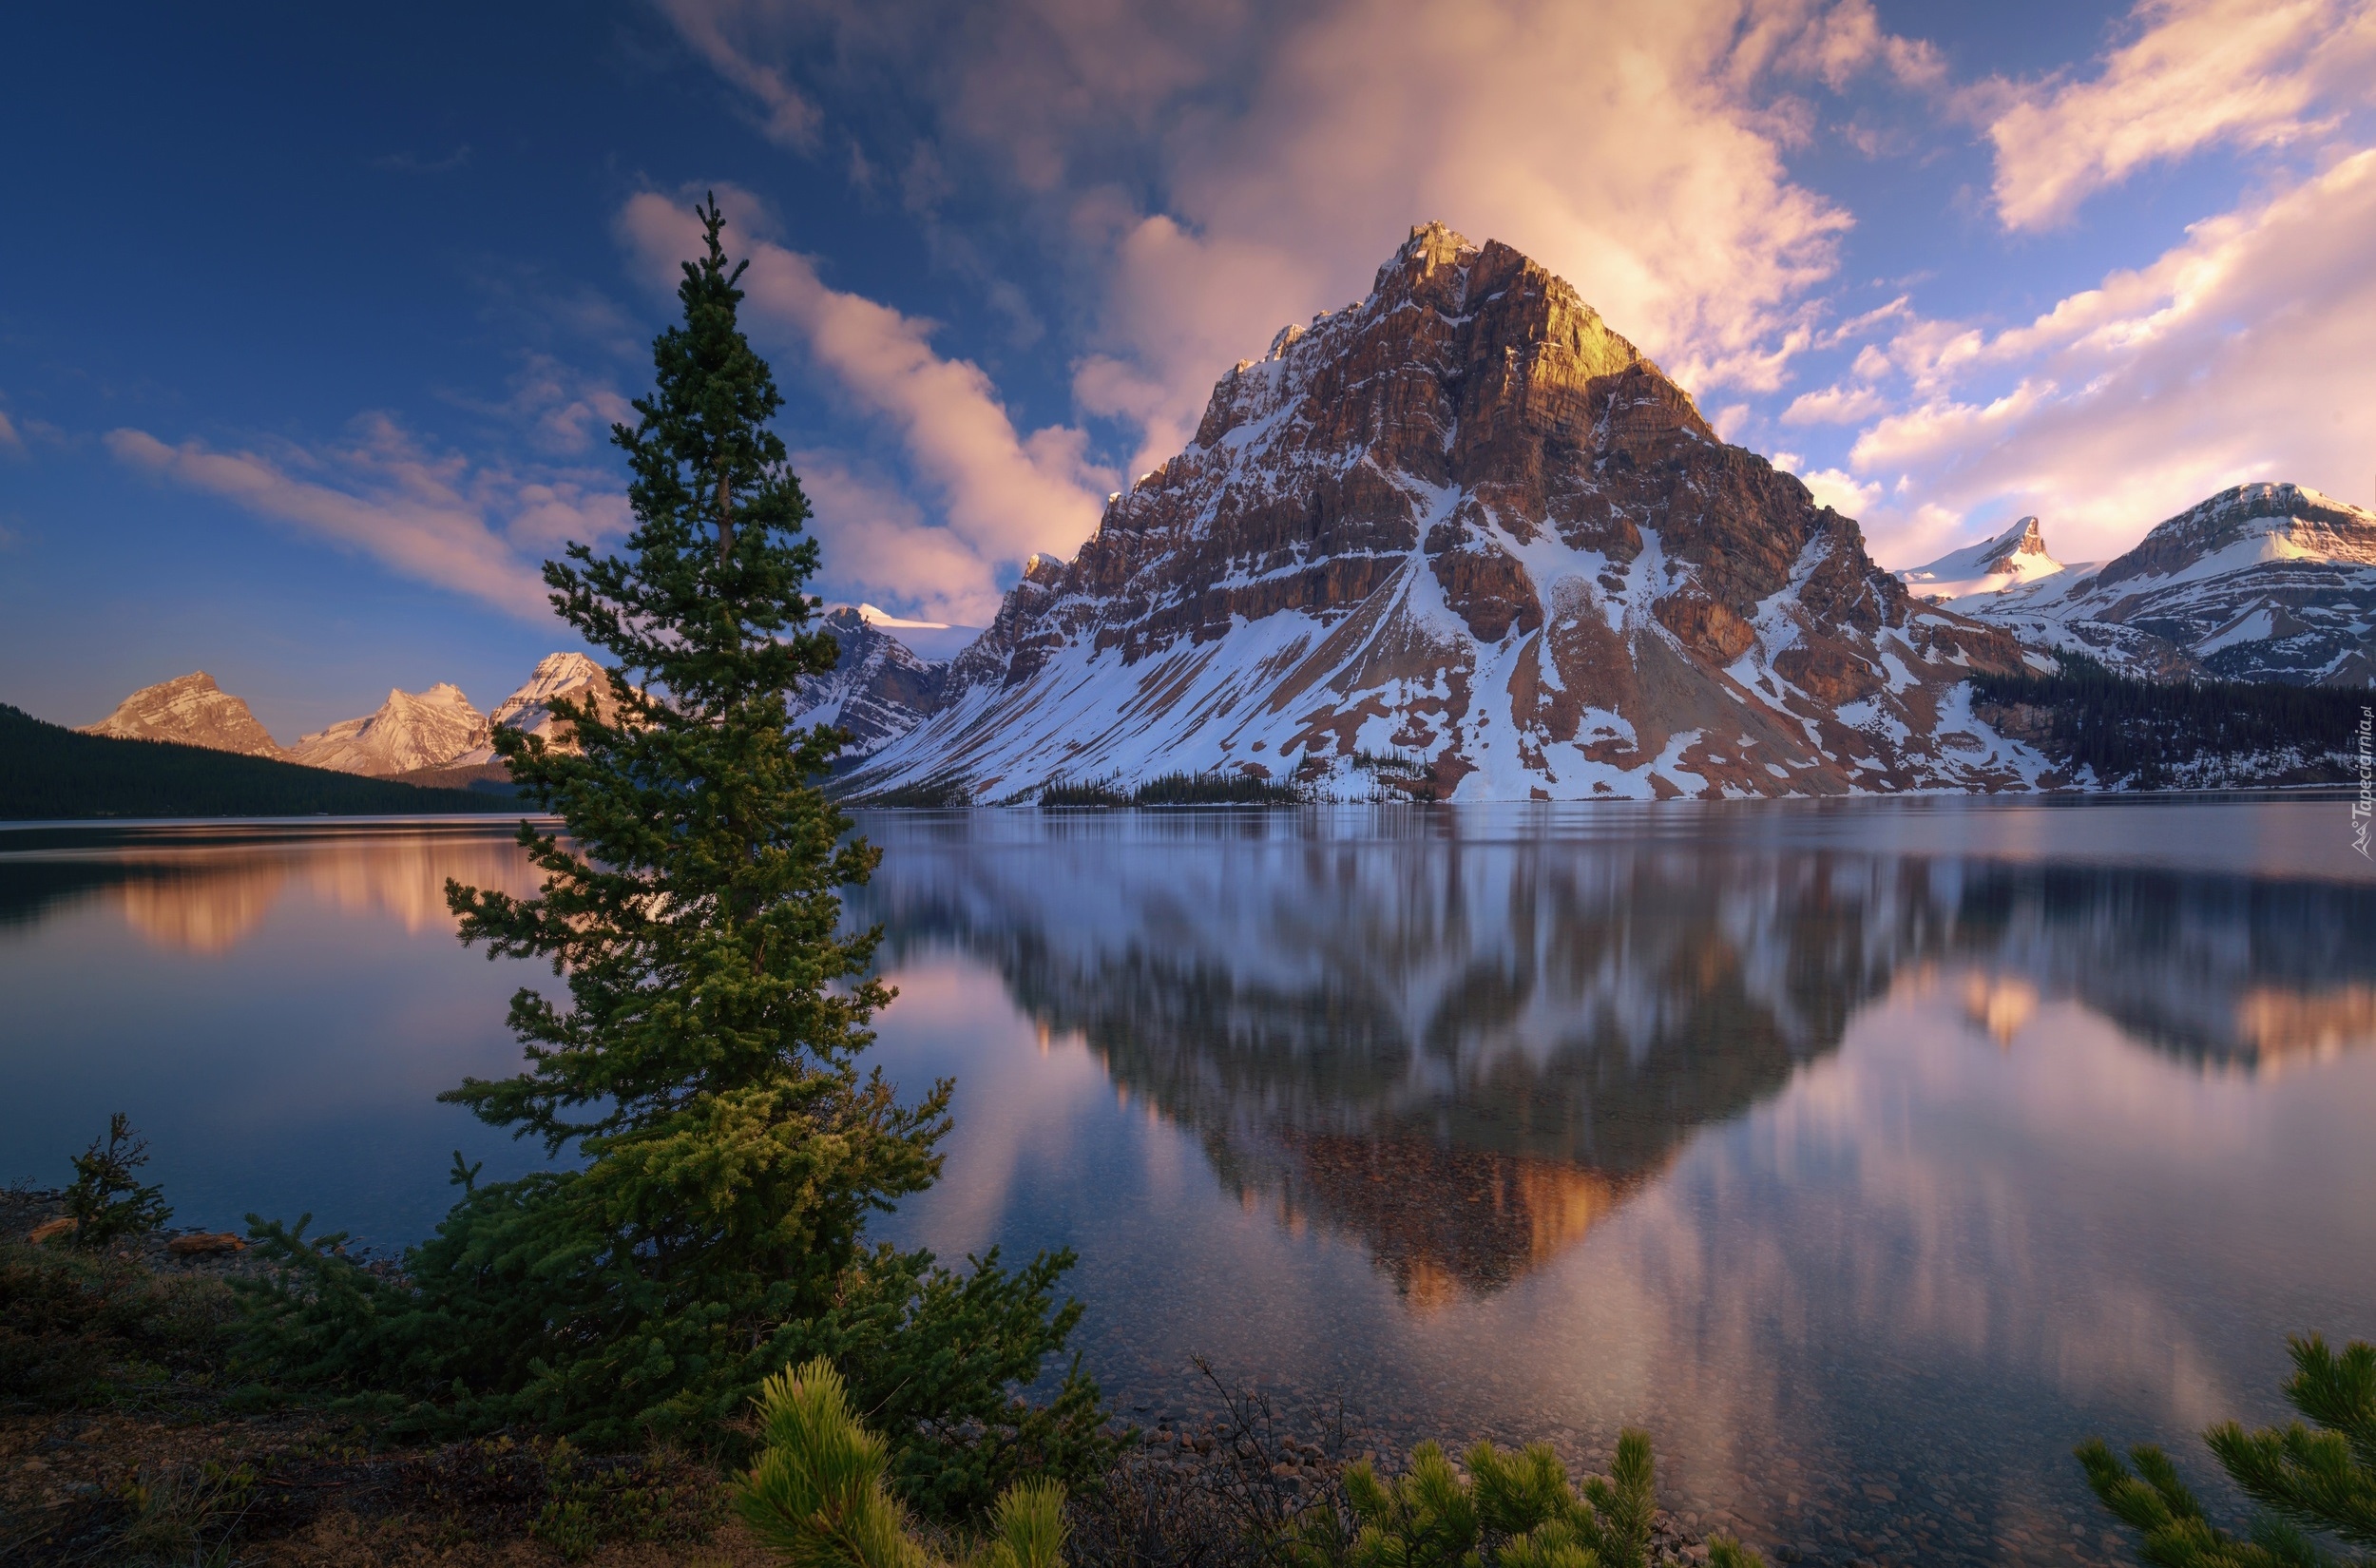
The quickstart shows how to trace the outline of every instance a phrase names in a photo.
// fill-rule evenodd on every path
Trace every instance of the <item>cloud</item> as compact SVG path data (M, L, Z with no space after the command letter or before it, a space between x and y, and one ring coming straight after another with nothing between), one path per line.
M929 345L934 325L824 283L810 259L768 239L733 247L749 258L743 323L757 338L792 343L835 377L857 404L895 430L918 483L934 496L947 541L934 541L935 549L964 548L989 573L1041 551L1070 554L1094 530L1116 476L1088 460L1086 432L1064 426L1019 433L986 373L969 361L943 358ZM699 231L685 207L665 197L647 192L630 200L620 218L622 235L654 280L675 278L680 259L695 252ZM748 199L722 189L720 200L747 206Z
M2177 160L2215 143L2246 148L2280 147L2322 133L2336 104L2376 97L2376 0L2142 0L2134 14L2144 29L2133 42L2108 55L2095 78L2025 84L1989 83L1965 95L1969 102L1997 104L1987 122L1997 159L1994 196L2000 219L2008 229L2043 229L2067 219L2084 200L2150 163Z
M691 0L660 0L660 7L708 65L757 102L761 132L779 145L806 154L816 148L822 114L803 94L789 86L777 70L755 63L727 37L726 20L735 8Z
M25 450L25 445L13 424L4 411L0 411L0 451L20 454Z
M1268 343L1278 327L1357 298L1412 222L1439 218L1475 239L1503 239L1548 265L1695 391L1774 389L1810 342L1805 296L1830 275L1848 213L1788 177L1782 158L1817 117L1797 90L1836 87L1868 71L1926 90L1944 74L1935 50L1883 32L1868 0L1338 0L1296 9L1222 2L1190 7L1021 0L956 10L919 0L844 6L674 0L669 14L741 48L729 79L766 59L833 61L844 80L902 83L931 121L930 186L1003 192L1027 238L1048 245L1091 316L1072 378L1080 409L1139 430L1132 471L1144 470L1184 445L1217 376Z
M2372 476L2364 414L2376 401L2376 149L2360 152L2266 200L2194 224L2185 239L2145 267L2115 272L2029 322L1991 335L1953 323L1917 323L1888 352L1918 391L1900 411L1873 422L1855 439L1849 467L1890 495L1868 524L1903 560L1931 546L1948 517L1987 526L2025 511L2039 514L2062 559L2102 558L2128 548L2147 527L2230 484L2286 479L2365 502ZM1890 510L1900 496L1929 505L1927 515Z
M1798 395L1786 409L1781 416L1783 423L1797 425L1823 423L1852 424L1868 419L1890 407L1890 400L1872 386L1845 387L1838 385Z
M923 509L891 482L857 470L842 453L812 449L794 452L794 462L814 514L809 527L822 543L832 580L854 597L863 596L929 620L967 625L986 625L996 614L1002 596L991 562L954 531L927 522Z
M567 539L592 543L622 533L629 522L625 500L599 475L557 473L524 474L499 468L475 467L458 455L427 453L386 415L359 419L352 441L317 449L291 447L271 456L249 450L219 451L194 440L172 446L143 430L118 428L105 441L118 460L187 488L212 494L377 561L407 578L463 594L533 621L551 614L536 562Z
M588 375L550 354L528 350L509 378L508 395L498 403L450 393L449 400L472 411L496 417L521 428L539 449L555 455L580 455L608 442L612 424L635 425L638 417L629 399L606 382Z
M1883 490L1877 483L1861 482L1846 471L1832 468L1809 468L1797 453L1775 452L1772 460L1775 466L1797 476L1806 485L1819 505L1828 506L1847 516L1861 517L1876 503Z

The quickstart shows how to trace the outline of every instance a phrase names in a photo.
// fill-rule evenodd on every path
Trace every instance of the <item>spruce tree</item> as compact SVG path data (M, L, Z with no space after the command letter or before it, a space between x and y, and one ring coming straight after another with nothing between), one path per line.
M866 1218L934 1180L951 1085L904 1106L878 1071L860 1073L872 1016L891 995L870 972L877 934L844 930L837 889L864 881L877 858L817 787L843 736L826 726L792 731L786 698L799 677L831 670L837 653L803 587L818 564L804 497L770 422L781 402L770 371L738 327L740 267L728 263L715 203L700 209L706 254L682 267L682 320L655 340L656 387L612 436L628 460L636 527L614 557L574 544L545 571L560 614L613 659L604 698L553 702L571 747L504 730L494 741L525 796L563 820L562 832L520 831L544 884L532 899L448 884L465 942L549 962L567 985L566 1005L524 987L509 1008L528 1066L504 1080L469 1080L442 1097L559 1153L574 1144L583 1166L482 1187L455 1157L464 1199L406 1262L407 1288L392 1291L277 1226L259 1231L311 1276L268 1304L268 1337L292 1367L347 1382L362 1400L423 1425L480 1427L523 1421L595 1443L722 1432L773 1372L819 1352L832 1358L893 1446L893 1475L928 1513L981 1509L1018 1465L1078 1469L1102 1453L1096 1390L1075 1372L1050 1408L1018 1411L1005 1398L1062 1345L1079 1312L1051 1299L1069 1254L1044 1255L1015 1274L986 1258L963 1277L864 1241Z

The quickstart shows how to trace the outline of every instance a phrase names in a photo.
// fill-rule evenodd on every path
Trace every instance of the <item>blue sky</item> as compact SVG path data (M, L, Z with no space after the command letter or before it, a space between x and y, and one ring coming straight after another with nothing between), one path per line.
M1680 378L1730 436L1786 462L1864 525L1884 563L1907 565L2035 511L2064 559L2102 558L2200 495L2243 479L2290 478L2367 504L2376 482L2376 0L2167 0L2144 6L1866 4L1866 0L1340 0L1299 7L1022 1L964 6L664 2L533 7L49 9L3 25L0 266L0 698L63 722L91 722L131 688L202 666L286 739L444 679L489 706L569 637L540 604L533 564L565 538L616 538L624 519L604 428L642 384L692 194L718 189L756 258L750 324L789 393L782 427L817 506L828 597L978 623L1034 549L1068 555L1094 526L1102 495L1181 445L1214 378L1289 322L1355 299L1411 222L1432 219L1528 250Z

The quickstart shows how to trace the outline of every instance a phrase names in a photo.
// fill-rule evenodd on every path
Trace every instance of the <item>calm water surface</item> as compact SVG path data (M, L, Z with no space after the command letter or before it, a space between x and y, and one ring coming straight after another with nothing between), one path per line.
M945 1253L1074 1246L1088 1364L1143 1422L1179 1411L1192 1354L1298 1402L1342 1397L1392 1438L1545 1437L1593 1462L1626 1423L1653 1428L1671 1503L1816 1560L2105 1561L2111 1544L2067 1454L2083 1435L2164 1443L2217 1496L2193 1434L2216 1418L2276 1419L2287 1331L2376 1336L2376 878L2353 852L2342 800L1945 803L1281 813L870 813L886 863L852 912L885 928L884 966L903 994L881 1020L879 1058L911 1090L944 1075L959 1083L946 1176L890 1227ZM186 1222L304 1211L384 1243L418 1236L444 1208L450 1148L509 1174L535 1155L431 1098L464 1075L509 1070L502 999L544 972L461 950L439 894L445 877L527 890L508 829L450 823L0 832L0 1176L55 1181L111 1108L131 1111Z

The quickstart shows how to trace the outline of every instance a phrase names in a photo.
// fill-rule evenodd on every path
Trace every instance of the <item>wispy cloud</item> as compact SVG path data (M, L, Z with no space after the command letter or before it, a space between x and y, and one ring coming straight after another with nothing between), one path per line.
M771 141L795 151L811 152L816 147L822 117L816 105L787 83L779 70L756 62L728 37L727 27L743 7L693 0L659 0L660 6L685 39L715 70L757 102L758 126Z
M372 559L408 578L463 594L524 619L541 621L551 614L536 563L565 540L596 542L620 534L627 525L626 501L599 475L522 471L472 464L459 455L430 453L386 415L358 419L352 440L316 449L284 447L272 451L219 450L193 440L172 445L136 428L110 430L105 444L118 460Z
M0 411L0 452L21 454L25 449L24 441L5 411Z
M948 539L935 545L968 550L989 575L1038 551L1070 553L1093 531L1115 476L1086 459L1086 432L1067 426L1020 432L986 373L970 361L942 357L929 345L934 325L822 282L812 260L772 240L746 238L756 225L745 225L746 241L734 247L751 260L743 280L746 326L763 340L793 343L837 379L855 402L896 432L919 484L933 496ZM685 204L653 192L633 197L621 215L621 233L655 282L675 280L677 265L698 246L699 230ZM737 206L747 211L750 200L737 194Z
M1988 134L1998 156L1994 196L2000 219L2010 229L2038 229L2067 220L2087 198L2149 164L2175 161L2215 143L2259 149L2293 143L2329 129L2337 108L2376 99L2376 0L2142 0L2134 14L2139 34L2105 58L2096 75L2079 81L2060 75L2029 84L1984 83L1966 97L1989 106Z
M522 430L538 449L555 456L582 455L606 443L612 424L634 424L637 418L629 399L607 381L585 373L549 354L528 350L508 380L508 396L494 402L456 393L448 396L455 405L503 421Z
M1785 424L1853 424L1873 417L1890 407L1890 400L1873 386L1834 386L1798 395L1786 409L1780 417Z

